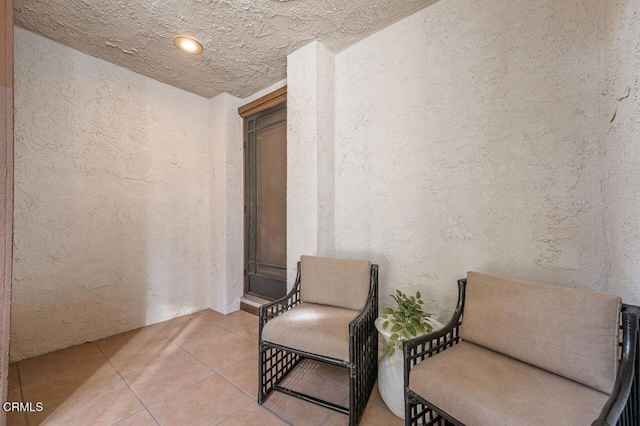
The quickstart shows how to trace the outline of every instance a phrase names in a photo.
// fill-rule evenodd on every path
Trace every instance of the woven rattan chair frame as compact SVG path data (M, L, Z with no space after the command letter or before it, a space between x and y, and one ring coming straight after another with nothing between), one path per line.
M287 347L263 340L262 332L266 323L281 314L293 308L302 302L300 298L301 274L300 262L298 262L296 280L293 288L285 297L260 307L259 312L259 378L258 403L263 404L270 393L275 390L348 415L350 425L358 424L377 378L378 364L378 337L374 322L378 315L378 265L371 265L369 293L365 307L349 325L349 361L340 360ZM349 406L345 407L284 387L280 384L291 371L304 359L310 359L347 369L349 374Z
M639 329L640 307L623 304L620 317L621 340L618 372L613 391L598 419L594 420L591 426L640 426L640 397L639 388L640 366L639 361L640 345L638 337ZM458 283L459 296L455 312L449 323L439 331L404 342L404 359L405 425L444 425L465 426L461 422L409 389L409 378L411 370L416 364L461 342L459 333L462 322L465 298L466 279L460 279Z

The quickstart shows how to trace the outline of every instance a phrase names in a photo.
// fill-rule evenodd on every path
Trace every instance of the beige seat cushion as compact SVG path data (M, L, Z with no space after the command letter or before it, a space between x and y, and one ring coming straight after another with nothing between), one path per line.
M617 345L621 300L619 296L555 286L518 282L469 271L468 275L461 336L466 340L552 372L607 393L612 391L617 369Z
M588 387L468 342L463 342L419 363L410 373L410 389L466 425L516 425L555 426L590 425L597 417L608 399L608 395Z
M301 304L269 321L264 327L262 333L262 339L279 345L341 360L349 361L349 323L358 315L360 311L310 303L301 303Z
M362 311L365 306L370 286L370 280L371 262L364 260L326 258L322 257L301 256L301 301L327 305Z

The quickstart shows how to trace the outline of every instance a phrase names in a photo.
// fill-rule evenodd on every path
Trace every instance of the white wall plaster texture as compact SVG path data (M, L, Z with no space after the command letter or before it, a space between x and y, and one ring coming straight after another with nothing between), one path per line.
M335 57L322 43L317 43L317 55L316 59L317 65L316 85L317 95L317 145L318 167L317 175L318 183L318 228L317 233L318 255L333 257L335 249L335 121Z
M210 297L207 229L209 217L208 170L208 100L94 58L17 27L15 69L15 237L11 348L13 361L114 334L205 308Z
M225 92L241 97L245 97L285 77L287 54L314 40L320 40L333 51L337 52L382 28L428 5L432 0L327 0L321 1L221 0L198 2L136 0L15 0L15 19L19 25L84 52L178 87L209 97ZM205 49L202 55L195 57L180 52L173 45L173 37L179 34L187 34L199 38Z
M228 95L222 94L210 100L209 110L210 138L211 143L209 153L210 180L209 184L210 204L210 235L211 241L210 262L211 284L212 290L209 305L212 309L226 314L226 304L229 294L227 275L227 204L227 187L226 183L227 169L227 157L226 153L227 139L226 117L228 113L226 104Z
M380 264L381 299L388 304L388 295L396 288L412 292L419 289L425 295L428 308L448 318L456 303L456 281L470 269L520 279L607 291L601 186L603 153L600 146L601 52L601 9L598 1L558 2L543 0L506 2L449 0L437 3L373 35L335 56L335 231L337 255L368 258Z
M603 114L600 118L603 125L607 172L604 185L607 246L610 262L609 279L610 291L621 294L625 302L640 305L640 1L612 1L606 2L605 61L607 67Z
M334 57L320 42L313 42L289 55L287 73L288 94L287 103L288 112L287 155L288 168L287 185L287 246L288 286L292 287L295 280L297 263L302 255L316 255L331 256L334 252L334 180L333 176L334 136Z

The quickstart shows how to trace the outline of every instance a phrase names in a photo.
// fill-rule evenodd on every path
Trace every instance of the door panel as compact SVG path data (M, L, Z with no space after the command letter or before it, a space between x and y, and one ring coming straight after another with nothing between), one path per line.
M247 251L246 280L246 292L270 299L282 297L286 292L286 170L287 166L286 149L286 104L282 104L245 119L245 133L247 142L246 164L246 175L247 217L245 230Z
M256 157L257 175L257 247L256 260L261 263L276 265L286 265L286 122L281 122L263 130L257 130L256 145L257 153Z

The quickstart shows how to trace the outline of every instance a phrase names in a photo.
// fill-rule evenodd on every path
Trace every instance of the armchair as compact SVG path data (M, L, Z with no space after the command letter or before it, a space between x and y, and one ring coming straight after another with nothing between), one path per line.
M283 298L259 307L259 380L258 403L263 404L270 393L275 390L349 415L349 424L354 425L359 422L377 376L378 348L378 338L374 322L378 315L378 266L362 260L337 259L303 256L298 264L296 281L291 291ZM285 387L280 384L289 373L305 358L348 369L349 375L349 407L343 407Z
M445 327L437 332L404 342L405 424L439 425L492 424L544 425L548 424L608 426L640 424L639 389L638 333L640 309L635 306L620 304L620 297L561 287L522 283L470 272L467 278L458 281L458 303L452 319Z

